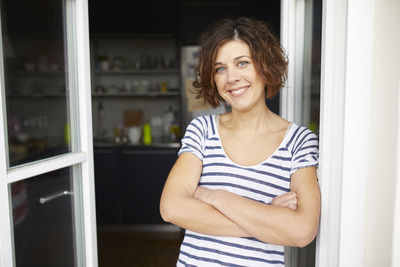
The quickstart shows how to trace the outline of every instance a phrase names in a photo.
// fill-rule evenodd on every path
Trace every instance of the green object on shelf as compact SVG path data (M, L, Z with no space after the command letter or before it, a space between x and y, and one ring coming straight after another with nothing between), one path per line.
M64 138L65 144L69 145L70 144L70 140L71 134L70 136L71 130L70 132L70 127L69 123L65 123L64 130Z
M146 122L143 127L143 143L146 145L150 145L152 143L151 128L150 124L147 122Z

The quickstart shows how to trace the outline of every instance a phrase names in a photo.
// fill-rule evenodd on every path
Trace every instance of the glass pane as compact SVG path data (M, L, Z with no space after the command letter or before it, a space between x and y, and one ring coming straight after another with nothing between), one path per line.
M304 40L303 85L302 108L303 108L302 117L302 125L306 126L316 133L319 133L320 100L320 85L321 63L321 46L322 24L322 0L305 0L304 32L305 30ZM297 267L306 267L315 266L315 255L316 243L315 240L307 246L298 250L297 257Z
M70 140L70 132L68 110L68 91L67 60L65 16L64 0L42 0L38 1L24 0L17 1L13 0L2 0L1 4L2 46L4 57L4 83L6 95L6 108L8 128L9 167L50 157L71 151Z
M74 202L79 201L75 198L80 194L74 191L72 167L51 172L25 180L15 182L11 184L11 199L13 211L14 243L16 267L27 266L31 267L40 266L53 266L66 267L77 266L76 254L77 250L75 242Z
M302 124L308 127L315 132L318 133L319 129L320 99L320 87L321 65L321 46L322 24L322 0L305 0L305 23L304 27L305 31L304 41L305 40L303 71L304 69L303 100L303 105Z

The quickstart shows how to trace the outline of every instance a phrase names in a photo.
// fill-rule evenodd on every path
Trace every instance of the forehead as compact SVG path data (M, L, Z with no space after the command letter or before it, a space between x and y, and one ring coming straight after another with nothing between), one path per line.
M216 57L216 62L220 62L228 60L232 60L240 56L246 56L250 57L251 55L250 49L246 42L245 42L241 40L231 40L225 43L218 49Z

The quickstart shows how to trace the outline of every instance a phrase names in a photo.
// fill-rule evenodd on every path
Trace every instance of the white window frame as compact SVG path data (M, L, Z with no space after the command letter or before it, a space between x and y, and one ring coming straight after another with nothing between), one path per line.
M280 91L280 115L287 120L298 123L300 122L302 110L302 96L301 91L303 74L302 69L304 51L303 47L304 43L304 12L305 4L304 0L281 0L281 18L280 41L287 54L289 62L287 80L285 87Z
M79 120L78 134L79 144L78 152L66 154L14 168L9 170L7 165L7 150L8 144L6 139L5 114L5 100L4 79L0 84L0 117L4 123L0 123L0 147L5 148L5 151L0 151L0 266L14 266L13 251L13 241L12 237L13 231L11 218L12 214L11 199L9 189L9 184L26 178L38 175L62 168L79 164L81 172L82 212L83 216L82 221L84 244L82 254L84 258L81 263L85 266L98 266L97 253L96 219L95 214L94 180L93 161L92 127L91 102L90 67L89 35L88 16L88 4L87 0L66 0L67 8L74 16L75 20L74 24L76 48L76 57L75 59L77 71L76 83L78 87L75 92L78 99L77 105ZM4 59L0 48L0 60Z

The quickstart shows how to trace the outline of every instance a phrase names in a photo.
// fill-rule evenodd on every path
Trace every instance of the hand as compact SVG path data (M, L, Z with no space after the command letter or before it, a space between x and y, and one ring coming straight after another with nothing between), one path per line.
M295 192L291 191L278 196L277 196L272 200L271 205L290 208L290 209L295 210L297 209L297 197Z

